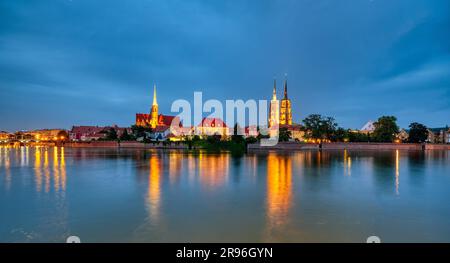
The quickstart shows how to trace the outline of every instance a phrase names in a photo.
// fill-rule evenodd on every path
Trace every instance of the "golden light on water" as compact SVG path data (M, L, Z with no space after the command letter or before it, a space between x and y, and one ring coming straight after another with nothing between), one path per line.
M171 184L175 183L180 176L181 176L181 172L183 161L184 156L181 154L176 152L173 152L169 153L169 179Z
M201 152L198 157L198 165L197 170L198 168L199 178L200 182L204 185L209 189L213 189L220 186L225 184L228 178L229 168L230 164L229 163L230 157L228 154L212 155L206 154Z
M397 195L399 195L399 178L400 174L399 169L399 163L400 159L399 154L399 150L396 150L395 165L395 190Z
M66 189L66 171L65 154L64 147L61 147L61 154L60 156L61 160L60 164L61 174L61 186L63 191L67 190Z
M53 171L54 185L55 191L59 191L60 177L59 171L58 156L58 149L57 147L53 147Z
M269 231L286 224L288 217L289 210L292 205L292 166L290 157L280 156L270 153L267 158L267 212Z
M35 178L36 190L38 192L40 192L42 187L42 180L41 161L41 154L40 147L37 147L35 148L34 165Z
M48 154L48 150L49 149L45 148L44 155L44 166L45 184L45 192L48 193L50 189L50 176L49 163Z
M5 169L5 187L8 191L11 185L11 168L10 151L10 147L2 147L2 152L5 151L2 154L3 158L3 165Z
M159 218L160 211L161 195L161 163L158 155L154 154L150 158L149 163L150 167L149 168L149 177L148 181L149 183L148 188L147 201L147 205L149 210L150 218L153 222L157 222Z
M351 176L351 170L352 162L351 158L348 153L347 149L345 149L344 152L344 175L349 176Z
M34 165L33 163L34 179L37 193L42 191L42 184L44 184L44 190L46 193L50 192L52 185L55 191L55 192L64 191L66 190L66 170L65 155L64 148L53 147L51 148L52 154L49 154L49 148L45 147L36 146L33 150L34 150Z

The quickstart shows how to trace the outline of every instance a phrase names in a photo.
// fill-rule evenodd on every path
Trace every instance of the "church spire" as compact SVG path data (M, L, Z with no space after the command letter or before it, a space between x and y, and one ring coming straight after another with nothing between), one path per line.
M151 105L157 105L157 101L156 88L156 84L154 84L154 89L153 100L153 104Z
M284 99L288 99L287 88L287 75L285 75L284 86Z
M274 79L274 80L273 95L272 100L277 100L276 95L276 79Z

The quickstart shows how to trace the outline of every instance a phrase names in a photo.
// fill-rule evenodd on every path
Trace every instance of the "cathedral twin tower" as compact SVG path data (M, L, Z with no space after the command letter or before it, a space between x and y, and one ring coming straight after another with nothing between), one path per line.
M274 80L273 94L272 99L270 103L269 114L269 128L277 125L292 125L292 117L291 102L288 98L287 87L287 81L285 78L284 85L284 96L281 102L281 106L277 99L276 92L276 80Z

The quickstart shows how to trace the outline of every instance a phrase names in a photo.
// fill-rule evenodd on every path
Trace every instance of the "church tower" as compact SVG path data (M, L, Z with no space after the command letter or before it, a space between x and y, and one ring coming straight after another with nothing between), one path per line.
M156 85L154 85L153 101L150 113L150 119L149 123L151 128L155 128L158 124L158 108L156 90Z
M279 101L277 100L276 91L276 81L274 78L273 94L271 102L270 100L269 111L269 121L268 119L269 124L269 128L272 127L277 126L279 123Z
M288 98L287 87L287 79L285 79L284 84L284 96L282 100L281 99L280 116L280 125L292 125L292 119L291 102Z

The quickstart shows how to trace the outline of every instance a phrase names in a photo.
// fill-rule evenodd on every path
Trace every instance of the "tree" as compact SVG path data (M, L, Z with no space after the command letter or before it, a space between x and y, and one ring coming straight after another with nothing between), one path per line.
M235 123L234 128L233 135L231 137L232 141L236 143L242 143L244 140L242 135L239 135L239 132L240 128L237 123Z
M303 120L304 126L305 132L306 130L305 136L306 138L319 139L323 140L324 139L331 139L337 128L337 124L334 119L335 118L322 116L319 114L312 114Z
M132 138L128 133L127 129L124 129L124 130L120 137L120 140L124 141L128 141L132 139Z
M335 142L339 142L348 141L349 137L348 135L348 131L343 128L339 127L340 128L337 128L331 137L331 140Z
M412 143L421 143L426 141L428 137L428 130L426 126L422 124L415 122L414 122L409 125L410 130L409 134L408 141Z
M393 142L397 133L399 132L399 128L397 124L396 123L396 117L392 116L382 116L374 123L375 129L373 133L375 140L379 142Z
M279 140L280 142L284 142L289 141L290 138L291 140L292 134L291 136L291 131L290 131L285 127L283 127L279 129Z
M369 142L370 140L370 135L368 133L364 133L356 132L349 130L348 133L348 138L350 142Z
M105 131L106 135L105 139L108 140L116 140L118 138L117 133L115 129L111 127L112 128L108 128L110 129Z

